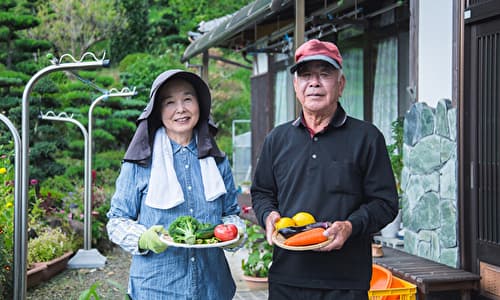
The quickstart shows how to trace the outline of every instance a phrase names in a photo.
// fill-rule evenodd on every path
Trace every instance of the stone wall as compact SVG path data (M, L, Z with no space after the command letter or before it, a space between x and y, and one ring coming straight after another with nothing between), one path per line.
M402 209L403 225L405 230L404 239L404 247L407 252L455 267L458 266L458 242L457 185L457 154L456 131L456 108L451 107L451 100L440 100L435 108L431 108L426 104L421 102L414 104L406 114L404 124L404 147L403 151L404 167L402 173L402 188L404 192L402 202Z

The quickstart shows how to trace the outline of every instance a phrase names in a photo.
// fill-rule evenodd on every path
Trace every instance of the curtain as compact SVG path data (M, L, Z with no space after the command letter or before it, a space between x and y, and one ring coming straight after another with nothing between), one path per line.
M295 109L295 95L293 89L292 78L288 70L288 69L276 72L275 87L275 121L274 126L276 126L283 123L294 119L295 115L294 111Z
M379 41L378 46L374 85L373 108L373 122L384 135L387 145L392 143L391 123L397 119L398 115L398 72L397 59L398 55L397 42L397 37L394 37Z
M343 71L346 78L346 85L341 99L339 100L341 104L346 111L348 115L360 119L364 119L363 90L363 50L360 48L345 49L342 54L343 60Z

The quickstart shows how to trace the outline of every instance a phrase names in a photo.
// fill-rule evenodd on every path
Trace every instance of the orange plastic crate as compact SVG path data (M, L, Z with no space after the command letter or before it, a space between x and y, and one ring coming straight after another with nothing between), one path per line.
M416 300L416 292L417 290L415 285L397 277L393 276L391 284L389 288L385 289L376 289L378 290L373 289L369 290L368 294L370 300Z

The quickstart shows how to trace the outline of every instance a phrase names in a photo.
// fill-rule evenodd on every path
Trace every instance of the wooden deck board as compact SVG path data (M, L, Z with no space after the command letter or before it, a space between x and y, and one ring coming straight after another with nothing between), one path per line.
M463 299L469 299L470 291L478 288L480 277L479 275L460 269L456 269L440 263L420 257L406 253L406 252L386 247L383 247L384 256L379 258L373 258L374 262L390 270L396 276L417 285L419 295L419 299L425 299L425 295L433 292L460 291Z

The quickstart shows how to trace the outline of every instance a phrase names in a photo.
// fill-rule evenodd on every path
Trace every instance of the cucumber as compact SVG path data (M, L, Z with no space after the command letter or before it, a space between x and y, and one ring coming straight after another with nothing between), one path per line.
M204 228L202 229L198 229L195 233L197 239L208 239L213 237L214 235L214 230L215 226L211 226L211 227Z

